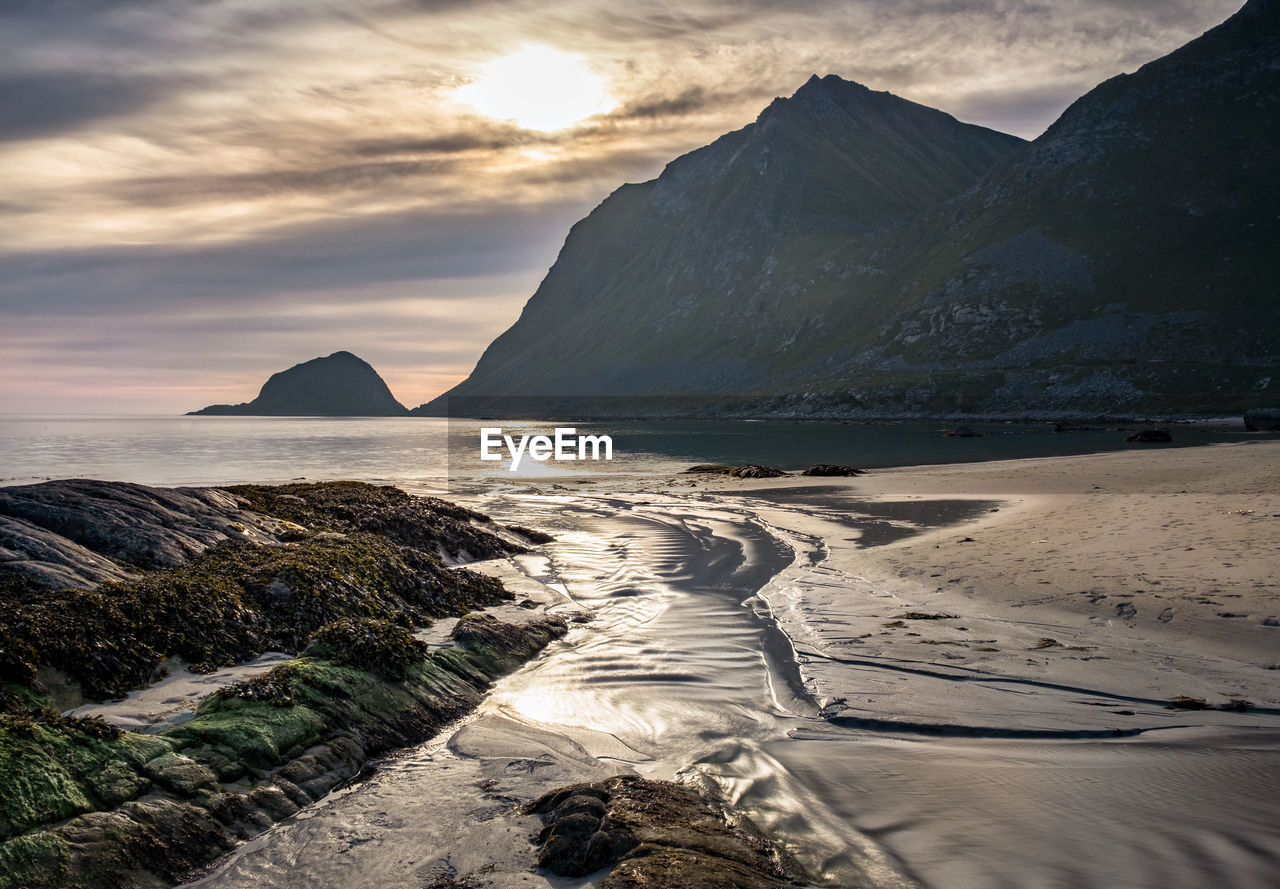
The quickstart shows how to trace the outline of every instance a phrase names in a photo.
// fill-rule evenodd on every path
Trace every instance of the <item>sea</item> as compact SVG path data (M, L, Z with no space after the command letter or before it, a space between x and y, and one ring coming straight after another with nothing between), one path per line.
M958 427L937 421L888 423L684 420L543 423L451 418L377 418L122 416L10 414L0 414L0 485L17 485L62 478L89 478L175 486L347 479L407 485L420 490L448 492L453 485L541 476L667 475L697 463L762 464L793 472L817 463L842 464L866 469L1082 454L1139 448L1184 447L1271 437L1246 431L1238 420L1171 425L1171 444L1129 444L1124 439L1141 425L1069 427L1059 432L1051 423L969 423L970 437L947 436ZM570 463L525 459L515 473L506 462L480 461L481 429L501 428L503 435L552 435L556 426L575 429L578 435L610 435L613 460Z

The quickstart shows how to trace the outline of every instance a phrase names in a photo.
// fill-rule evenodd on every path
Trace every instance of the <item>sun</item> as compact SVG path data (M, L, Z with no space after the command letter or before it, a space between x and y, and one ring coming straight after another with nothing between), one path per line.
M614 104L603 78L590 68L585 58L550 47L534 45L489 63L475 80L455 91L454 96L485 116L501 120L511 120L524 129L547 131L566 129L593 115L609 110Z

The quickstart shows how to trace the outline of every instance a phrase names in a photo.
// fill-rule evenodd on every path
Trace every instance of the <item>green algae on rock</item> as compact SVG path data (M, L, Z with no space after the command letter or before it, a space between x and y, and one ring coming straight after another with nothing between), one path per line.
M405 669L404 679L397 682L367 671L308 656L287 662L266 673L265 684L284 690L268 699L256 699L240 690L211 696L201 703L192 720L153 736L122 732L112 738L95 738L87 720L67 720L61 735L35 719L26 735L11 728L20 717L0 716L0 768L6 776L0 796L0 888L5 889L85 886L139 887L169 884L356 776L372 756L422 741L475 707L492 681L568 631L560 618L546 615L519 626L491 619L482 622L510 647L473 640L438 650Z
M357 775L371 756L424 740L475 706L492 680L515 668L568 630L560 617L530 615L517 625L470 611L512 598L499 581L443 562L524 551L488 529L489 518L437 499L412 497L397 489L354 483L171 490L81 480L7 489L0 510L24 514L9 530L48 524L81 541L33 548L44 558L73 560L33 566L25 557L0 561L0 808L0 888L166 886ZM120 697L157 679L176 655L200 672L251 659L270 649L301 654L264 674L224 688L200 702L191 720L155 734L126 733L97 719L69 718L52 709L51 677L56 677L60 707L76 692L90 699ZM430 652L412 630L448 615L465 615L446 646ZM88 560L123 567L95 587L86 581ZM130 555L130 561L91 549L96 544Z

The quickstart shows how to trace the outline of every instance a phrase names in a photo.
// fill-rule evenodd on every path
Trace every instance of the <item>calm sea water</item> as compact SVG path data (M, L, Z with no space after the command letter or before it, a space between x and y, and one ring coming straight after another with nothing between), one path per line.
M181 485L347 479L398 483L444 491L451 479L512 478L479 459L479 427L500 425L511 435L550 433L550 424L410 418L280 418L147 416L115 417L0 415L0 484L13 485L55 478L86 477L162 485ZM575 424L579 432L613 436L615 459L610 463L542 464L526 459L519 476L574 476L575 472L665 474L697 462L762 463L793 471L821 461L869 468L1088 453L1139 447L1124 444L1125 430L1115 429L1054 433L1048 424L975 424L976 438L943 438L939 423L863 424L732 421L629 421ZM1185 425L1171 427L1176 447L1259 438L1237 426Z

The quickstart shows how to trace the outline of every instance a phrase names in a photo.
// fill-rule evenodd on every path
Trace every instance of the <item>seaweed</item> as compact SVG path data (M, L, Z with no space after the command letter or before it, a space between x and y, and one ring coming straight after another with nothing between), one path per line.
M396 544L375 534L318 534L299 542L270 547L240 540L223 542L179 567L152 572L134 582L109 582L94 590L50 590L33 588L5 600L6 621L0 628L0 680L35 688L37 666L48 665L65 672L92 699L119 697L156 679L166 658L177 655L202 672L254 658L266 650L301 651L320 628L339 620L369 618L407 628L511 598L499 581L465 569L446 569L435 554Z
M490 558L524 551L522 547L511 545L486 529L478 528L472 523L491 524L492 520L486 515L437 498L411 495L394 486L378 486L361 482L300 483L278 486L248 485L232 486L225 489L256 511L318 530L375 533L399 544L434 552L437 547L455 557L467 554L476 559Z
M428 657L428 646L415 638L409 630L388 621L371 618L341 619L325 625L316 632L304 654L327 659L338 665L355 667L393 681L403 681L407 676L410 667Z

